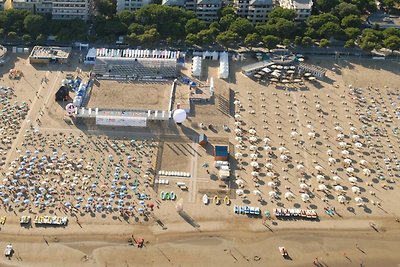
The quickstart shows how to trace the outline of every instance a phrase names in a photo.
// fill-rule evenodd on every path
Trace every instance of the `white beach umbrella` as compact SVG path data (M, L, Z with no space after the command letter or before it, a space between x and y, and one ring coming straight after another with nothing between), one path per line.
M238 149L242 149L243 147L244 146L237 144L239 145L235 145L235 148Z
M333 180L336 182L341 181L339 180L343 179L338 176L336 175L332 177L332 181Z
M241 134L242 132L242 130L238 128L237 128L234 130L236 134Z
M235 157L237 158L241 158L243 156L242 153L235 153Z
M339 195L338 198L339 203L345 203L346 199L346 197L341 195Z
M277 195L278 194L274 191L269 191L268 195L271 197L276 197Z
M322 175L317 175L316 178L318 182L320 182L324 181L325 177Z
M361 192L359 187L355 186L352 187L352 192L357 194Z
M256 168L260 166L259 165L257 162L254 161L250 163L251 166Z
M275 177L275 174L272 172L267 172L266 174L267 176L273 178L271 177Z
M352 132L356 132L357 130L358 129L354 127L350 127L350 131Z
M264 146L264 150L269 151L271 151L273 149L269 146Z
M250 142L256 142L257 140L257 138L253 136L252 135L249 139Z
M354 168L350 167L348 167L347 169L346 167L346 172L349 173L353 173L354 172Z
M275 187L276 183L275 185L275 182L271 181L266 184L270 187Z
M328 162L332 164L336 163L336 159L335 159L331 157L328 159Z
M292 131L291 134L292 137L295 137L299 134L295 131Z
M304 202L309 201L310 197L308 194L301 194L301 198Z
M357 142L354 144L356 148L360 148L363 147L363 144L359 142Z
M363 171L364 174L368 176L369 175L371 174L371 170L366 168L364 168Z
M264 138L263 141L265 143L269 143L271 140L268 138Z
M237 121L233 124L236 126L240 126L241 124L242 123Z
M248 132L251 134L256 134L256 130L252 129L251 128Z
M337 134L337 139L341 140L344 139L345 135L341 133L339 134Z
M261 191L256 189L257 190L253 190L253 194L256 196L261 196Z
M335 129L337 131L342 131L343 130L342 127L338 126L335 126L334 130Z
M331 149L327 150L327 154L328 156L332 156L333 154L333 150L329 150Z
M287 159L289 158L285 155L280 155L280 159L283 161L289 160Z
M313 129L313 126L311 124L307 124L306 127L309 129Z
M309 132L308 135L310 138L315 138L316 134L313 132Z
M296 166L297 170L304 170L304 166L301 164L299 164Z
M285 192L284 196L286 199L290 199L294 198L294 194L291 192Z
M344 158L344 163L348 165L350 165L352 162L352 160L348 158L346 158L345 160Z
M349 151L348 150L345 150L341 151L342 155L346 155L345 156L349 155Z
M343 148L345 148L347 145L347 143L345 142L339 142L339 146Z
M319 186L318 184L318 189L322 191L327 190L327 189L326 185L322 184L320 184Z
M251 155L250 153L250 158L254 159L258 158L258 155L256 153L252 153Z
M244 194L244 191L241 189L237 189L236 192L236 194L240 196Z
M271 163L266 163L265 167L268 169L272 169L273 168L273 164Z
M244 183L245 182L241 179L239 179L234 182L238 185L243 185Z
M323 166L317 165L314 167L317 171L322 171L323 168L321 167Z
M240 114L236 114L235 113L234 118L237 119L241 118L241 115Z
M360 197L355 197L355 199L354 199L357 204L362 204L363 203L363 199Z
M348 178L349 182L354 183L358 182L357 181L357 178L355 177L350 177Z
M360 160L359 164L360 162L360 164L365 166L366 165L369 163L365 160L363 159L361 160Z
M358 140L360 138L359 135L352 135L352 139L354 140Z
M334 187L335 191L340 192L344 191L343 190L343 187L339 185L337 185Z
M248 148L252 151L256 151L257 150L257 146L252 145Z
M308 190L309 186L307 184L303 183L301 183L300 186L300 188L304 190Z
M259 176L259 172L257 172L253 171L252 173L251 171L251 175L255 177Z
M243 140L242 137L237 136L236 138L235 136L235 140L239 142L241 142Z
M284 147L282 146L278 148L278 151L281 153L285 152L287 149Z

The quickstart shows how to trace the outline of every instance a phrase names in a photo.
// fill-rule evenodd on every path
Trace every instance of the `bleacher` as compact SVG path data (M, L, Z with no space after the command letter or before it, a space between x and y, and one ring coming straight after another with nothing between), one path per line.
M151 58L129 59L97 58L96 62L94 66L93 71L98 79L131 79L152 78L156 79L169 78L177 78L177 64L176 59L157 59Z

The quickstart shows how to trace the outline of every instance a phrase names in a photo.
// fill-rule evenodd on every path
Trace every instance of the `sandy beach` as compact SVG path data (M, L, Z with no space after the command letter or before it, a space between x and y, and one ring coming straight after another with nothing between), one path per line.
M2 95L1 158L2 171L0 217L5 221L0 227L0 249L12 242L15 253L10 259L0 257L0 266L295 266L399 266L400 260L398 253L400 228L398 202L400 196L398 158L400 154L399 123L399 62L341 58L312 57L307 62L327 69L327 77L324 81L305 82L301 84L263 84L242 74L241 67L257 61L250 57L243 61L231 61L229 80L218 79L218 63L205 61L202 76L194 80L204 88L214 79L216 97L209 103L195 104L187 120L181 126L171 122L146 128L125 129L116 127L94 128L69 123L65 119L65 103L54 103L54 95L66 74L72 74L88 80L88 68L78 63L79 54L75 51L70 65L33 66L28 64L26 55L13 55L8 65L1 67L1 86L7 87L7 94ZM170 87L168 83L119 83L113 87L112 81L100 81L89 102L91 108L143 108L150 106L162 110L166 108ZM220 180L214 164L213 147L218 144L229 145L231 180ZM68 218L68 224L61 226L20 225L21 215L33 217L47 215ZM298 218L280 219L274 216L274 209L299 209L316 210L319 220ZM259 207L263 212L259 217L234 214L234 205ZM21 70L24 76L19 80L10 80L7 75L10 68ZM143 249L128 244L132 236L145 239ZM191 177L162 176L159 171L186 172ZM208 135L209 145L204 148L196 143L200 133ZM161 200L161 192L175 192L176 200ZM231 203L214 204L212 198L223 199L228 195ZM277 250L284 245L290 256L285 260ZM211 200L207 206L202 203L203 194L208 194ZM190 76L190 62L181 72ZM176 203L183 203L183 212L177 213ZM185 183L186 191L179 188L178 182ZM130 90L125 98L122 90ZM161 178L169 183L158 183ZM84 71L76 71L76 65Z

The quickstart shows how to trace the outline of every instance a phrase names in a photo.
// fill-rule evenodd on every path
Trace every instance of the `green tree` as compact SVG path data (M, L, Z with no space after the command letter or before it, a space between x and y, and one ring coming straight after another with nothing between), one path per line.
M339 25L335 23L331 22L329 22L327 23L320 27L321 28L317 31L319 35L328 38L333 37L337 37L341 35L342 31Z
M117 13L117 18L123 23L128 26L129 25L135 21L135 16L133 12L129 10L123 10Z
M328 13L322 13L324 14L317 15L313 15L308 18L307 22L306 22L309 27L315 30L319 29L321 27L325 24L329 22L330 22L338 24L340 22L338 18L332 14Z
M309 46L313 45L313 41L312 38L311 38L307 36L306 36L302 38L302 45L305 46Z
M319 46L322 47L328 47L330 45L330 41L327 39L321 39L319 43Z
M230 25L229 30L235 33L236 33L243 39L249 34L254 32L254 27L252 23L248 20L244 18L238 18Z
M289 47L291 45L291 41L288 39L284 39L282 42L283 45L287 47Z
M385 48L387 48L393 51L395 50L399 50L400 48L400 37L396 36L391 36L387 38L386 38L383 43Z
M139 36L135 33L131 33L127 36L126 41L127 41L129 45L134 46L138 45L140 42Z
M16 40L18 35L17 34L16 32L10 31L12 32L8 32L7 37L11 40Z
M144 33L142 35L138 36L140 42L145 45L149 45L153 44L157 42L159 38L159 34L155 28L151 28L153 29L148 30Z
M31 34L32 36L36 36L41 33L46 31L45 29L47 25L47 21L46 20L43 16L39 15L29 15L25 17L24 22L24 26L25 30Z
M359 9L356 5L344 2L342 2L333 9L333 14L339 17L339 18L343 18L350 15L360 15L360 13Z
M94 1L96 2L97 11L102 15L107 17L111 17L115 15L116 11L116 1L108 0L98 0Z
M344 46L346 48L351 48L355 46L355 41L354 39L351 39L347 40Z
M301 45L302 43L302 37L300 36L296 36L294 40L294 43L297 45Z
M28 34L24 34L22 37L23 42L26 44L27 44L31 43L32 39L32 37Z
M387 38L391 36L395 36L400 37L400 29L394 28L388 28L383 31L383 35L386 39Z
M229 6L228 7L222 8L220 12L221 16L222 17L230 14L231 15L237 16L236 15L236 13L234 8Z
M355 39L360 35L361 31L359 28L355 28L349 27L351 28L346 28L344 31L345 35L350 39Z
M36 44L41 45L43 45L45 42L47 38L44 34L39 34L36 38Z
M280 39L277 37L272 35L268 35L263 37L263 42L265 46L269 49L273 49L274 48L280 43Z
M216 41L221 45L227 48L230 47L237 45L239 39L239 35L237 33L230 31L226 31L218 34L217 38L216 36Z
M395 7L400 5L400 0L380 0L381 6L385 9L390 12L396 9L397 8Z
M0 38L4 38L5 34L4 29L2 28L0 28Z
M297 15L295 11L291 9L287 9L280 7L276 7L269 13L268 18L269 20L273 20L278 18L282 18L287 20L292 21L297 17Z
M253 47L257 46L261 39L260 35L256 33L251 33L253 34L248 34L244 40L244 44L249 48L251 49Z
M315 3L316 8L322 12L330 12L335 6L339 4L339 0L316 0Z
M193 19L190 19L186 22L185 29L186 34L191 33L197 33L201 31L202 30L206 29L206 24L202 21L196 18L191 18Z
M358 41L360 48L361 48L365 50L370 51L374 49L378 49L382 47L382 45L383 33L377 30L371 29L365 29L362 33L361 37L359 39L359 43Z
M197 37L200 45L201 44L208 45L212 44L215 38L212 30L208 29L207 29L200 31L197 35Z
M297 27L296 23L293 22L283 18L276 18L275 21L274 28L275 26L275 34L273 34L282 38L292 38L295 36L293 36L297 29Z
M220 31L224 31L228 30L229 26L236 20L237 16L232 14L228 14L220 18L219 22L220 28L219 26Z
M199 40L197 35L192 33L189 33L186 37L185 41L186 45L191 46L198 44L199 44Z
M360 28L362 24L362 20L359 16L355 15L349 15L345 17L344 17L341 22L342 27L345 28L353 27L354 28Z
M145 27L142 25L137 23L133 23L129 25L128 30L129 33L135 33L137 35L143 34L145 30Z

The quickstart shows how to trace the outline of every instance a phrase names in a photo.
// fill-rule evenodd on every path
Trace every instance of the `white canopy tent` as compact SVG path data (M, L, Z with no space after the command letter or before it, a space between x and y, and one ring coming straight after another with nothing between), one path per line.
M221 52L220 55L220 63L219 74L219 78L223 79L227 79L229 76L229 56L228 52Z
M202 58L197 56L195 57L193 57L192 68L192 76L196 77L200 77L201 76L202 68Z

